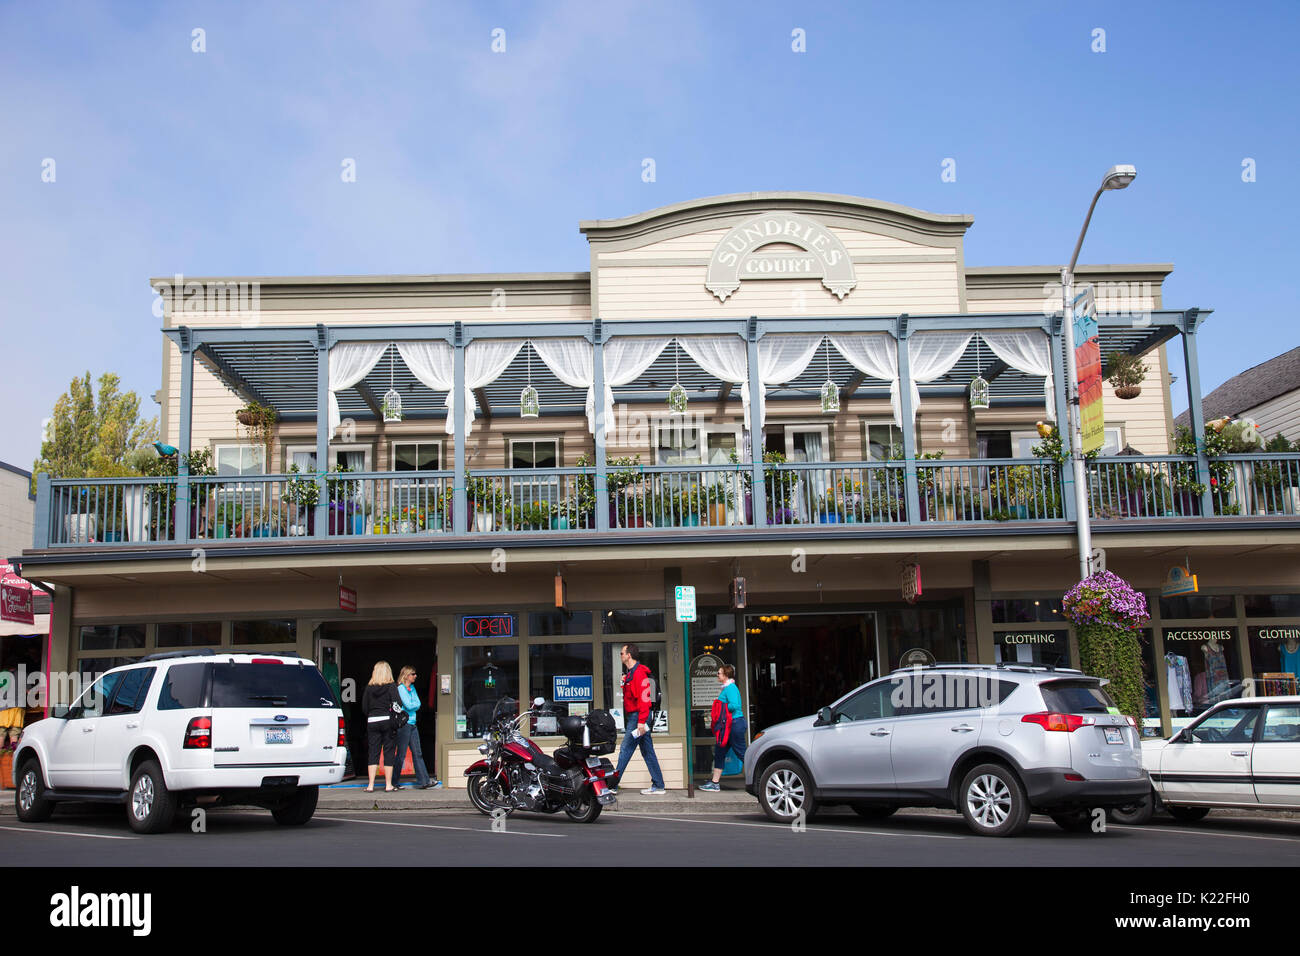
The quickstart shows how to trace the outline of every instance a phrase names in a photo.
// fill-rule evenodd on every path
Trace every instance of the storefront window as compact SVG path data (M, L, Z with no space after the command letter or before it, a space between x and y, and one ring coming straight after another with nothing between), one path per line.
M80 673L83 687L88 686L94 678L114 668L138 661L139 657L95 657L93 658L81 658L77 663L78 672Z
M602 620L602 632L606 634L632 634L647 633L654 634L663 633L665 625L665 615L663 609L619 609L606 611Z
M1027 630L994 632L995 662L1009 662L1064 667L1070 666L1067 629L1054 630Z
M512 645L476 645L456 647L455 736L460 739L480 737L487 729L497 701L503 697L519 698L519 649Z
M1145 737L1162 737L1161 715L1159 700L1159 694L1154 661L1153 631L1149 628L1141 630L1139 638L1141 656L1143 687L1143 718L1140 734Z
M883 610L879 614L883 653L883 670L886 674L903 667L929 663L958 663L966 661L965 611L962 605L947 606L923 606Z
M651 678L656 682L662 709L652 729L654 733L664 734L669 732L668 708L669 688L675 676L667 670L667 644L663 642L637 642L639 663L649 668ZM624 671L621 661L622 642L605 642L602 646L604 673L604 697L606 705L615 719L616 726L622 731L624 726L622 683Z
M83 650L141 648L145 647L145 629L143 625L123 625L105 626L84 626L80 628L79 647Z
M1189 595L1178 597L1161 597L1160 602L1160 611L1162 619L1234 618L1236 615L1234 598L1230 595Z
M586 636L592 633L593 620L591 611L557 611L535 612L529 614L529 633L531 637L546 636L567 636L571 635Z
M529 646L529 699L540 697L554 704L559 716L588 714L593 705L594 692L593 669L593 646L589 643L570 643L566 644L533 644ZM556 716L532 717L532 732L541 735L557 733Z
M1271 680L1266 675L1290 675L1291 679L1300 678L1300 624L1294 625L1253 625L1247 628L1252 666L1257 685L1256 689L1259 696L1274 696L1272 686L1263 686ZM1294 689L1286 693L1297 693Z
M157 647L215 646L220 644L221 634L221 622L196 622L176 624L158 624Z
M1300 618L1300 594L1282 594L1278 595L1248 595L1244 596L1245 612L1247 617L1295 617Z
M232 634L232 644L237 645L290 644L296 643L296 620L267 620L265 621L237 621L233 623Z
M1016 599L996 600L991 601L992 620L994 624L1040 623L1060 623L1065 620L1061 612L1061 603L1059 599L1047 598Z
M1171 715L1176 718L1196 716L1218 701L1240 696L1244 690L1241 681L1237 641L1237 627L1164 628L1163 633Z

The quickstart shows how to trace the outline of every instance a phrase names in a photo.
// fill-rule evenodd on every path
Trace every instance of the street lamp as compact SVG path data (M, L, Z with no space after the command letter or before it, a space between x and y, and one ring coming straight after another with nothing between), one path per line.
M1092 554L1089 510L1082 444L1080 402L1073 323L1073 273L1095 207L1103 191L1126 188L1136 178L1136 168L1131 165L1115 165L1107 172L1093 198L1068 266L1062 269L1063 307L1063 323L1065 332L1068 394L1067 410L1070 432L1070 454L1074 488L1081 579L1088 577L1092 570Z

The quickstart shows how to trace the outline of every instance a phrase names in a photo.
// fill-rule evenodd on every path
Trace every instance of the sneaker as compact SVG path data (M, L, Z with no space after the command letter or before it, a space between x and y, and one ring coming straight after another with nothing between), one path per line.
M718 783L711 782L707 782L700 785L697 789L704 792L720 792L721 788Z
M641 794L646 795L662 795L666 793L666 790L662 787L651 786L651 787L641 790Z

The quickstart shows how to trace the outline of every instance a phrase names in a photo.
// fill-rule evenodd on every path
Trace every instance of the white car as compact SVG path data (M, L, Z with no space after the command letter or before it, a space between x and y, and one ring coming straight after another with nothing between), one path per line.
M227 804L260 806L269 809L280 824L306 824L316 809L319 786L342 779L346 750L342 712L331 689L312 662L284 654L215 653L208 649L153 655L102 674L70 708L55 708L52 716L28 726L13 759L17 817L26 822L46 821L59 801L94 801L126 804L128 824L139 833L157 833L169 828L181 806Z
M1151 778L1154 799L1112 812L1113 820L1123 823L1143 823L1150 819L1158 802L1178 821L1187 823L1199 821L1214 807L1245 809L1300 810L1300 696L1232 699L1217 704L1167 740L1143 741L1143 763Z

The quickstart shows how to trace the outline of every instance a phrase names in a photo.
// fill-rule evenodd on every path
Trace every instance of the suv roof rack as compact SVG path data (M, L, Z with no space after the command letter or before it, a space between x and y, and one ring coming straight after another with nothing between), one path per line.
M1052 665L1015 662L1002 662L991 664L985 664L965 662L922 664L919 669L925 670L934 669L954 669L997 670L1025 672L1050 672L1070 674L1083 674L1079 669L1058 667ZM913 668L905 667L893 672L906 671Z
M194 648L184 650L154 653L140 658L141 661L154 661L187 657L194 656L213 656L215 652L210 648Z

